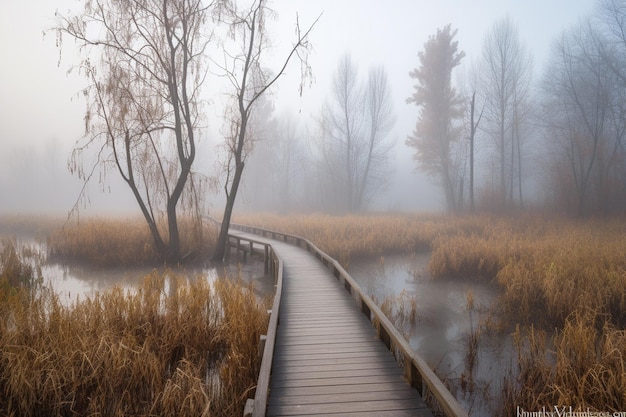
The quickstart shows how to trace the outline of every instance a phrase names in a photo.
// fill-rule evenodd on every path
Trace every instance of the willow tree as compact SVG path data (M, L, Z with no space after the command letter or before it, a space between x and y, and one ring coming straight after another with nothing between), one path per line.
M458 42L453 40L457 32L452 30L450 24L441 29L435 35L430 37L424 46L424 50L419 53L420 67L410 72L410 76L417 81L413 95L407 99L407 103L415 103L420 109L414 133L406 139L406 145L415 149L414 158L425 172L439 179L445 194L447 209L453 211L459 208L456 196L457 166L453 157L452 146L460 138L461 128L456 121L463 117L463 108L462 99L450 82L452 71L466 54L458 49Z
M189 207L184 204L193 182L192 167L196 153L196 133L199 118L200 88L204 79L204 54L208 41L203 34L209 11L200 0L92 0L86 2L81 13L71 16L59 16L60 22L56 29L59 46L64 36L72 38L79 44L82 60L77 67L89 82L85 92L88 104L85 116L86 135L77 143L70 160L70 169L87 183L99 167L106 173L112 167L129 187L151 232L157 252L165 261L178 262L181 258L181 242L177 214L179 206ZM83 163L85 156L97 154L96 162L86 169Z
M269 49L266 24L268 15L273 11L267 7L267 0L254 0L249 7L241 9L233 2L225 2L219 19L228 25L230 38L234 46L232 51L226 51L223 63L216 63L221 69L223 77L227 79L232 87L229 104L225 110L226 132L226 146L227 160L224 167L225 175L224 189L226 196L226 204L213 260L221 262L224 258L230 222L246 160L253 147L255 139L255 132L249 128L251 119L260 100L283 75L290 61L295 57L300 60L302 81L310 75L311 68L308 64L308 54L310 47L308 37L316 21L306 30L302 32L298 22L296 22L296 36L292 46L284 59L280 60L277 72L273 76L263 60ZM304 86L301 81L300 92Z

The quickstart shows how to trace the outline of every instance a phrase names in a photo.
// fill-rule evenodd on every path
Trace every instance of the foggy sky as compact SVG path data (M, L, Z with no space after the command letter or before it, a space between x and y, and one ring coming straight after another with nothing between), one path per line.
M459 48L466 52L464 67L479 58L485 34L498 19L509 15L517 25L521 40L528 46L534 59L534 76L539 79L551 44L561 32L592 11L595 0L440 0L382 1L370 0L275 0L270 3L278 17L270 23L275 58L290 47L297 13L302 26L308 26L322 12L322 17L311 35L314 50L310 61L314 75L314 84L298 97L298 68L292 66L273 94L277 115L286 109L296 110L300 124L308 124L317 114L325 98L329 95L332 76L340 57L348 51L364 75L372 65L383 64L388 72L397 121L392 135L396 141L394 162L395 172L389 194L376 207L382 209L441 210L442 198L440 190L415 168L411 150L404 145L405 138L413 131L419 109L404 102L414 88L407 73L419 65L417 56L430 35L448 23L458 30ZM72 146L83 134L84 102L78 93L85 82L74 73L67 74L68 69L79 60L72 52L72 41L66 38L60 65L54 32L42 37L42 31L55 25L55 9L66 14L68 8L82 7L81 2L40 0L17 2L2 0L0 11L0 169L0 212L30 211L37 212L49 209L59 212L70 210L82 183L67 172L67 159ZM90 188L92 211L120 210L135 207L129 191L118 181L113 181L102 195L96 181ZM221 111L216 104L207 108L208 131L204 132L196 168L210 176L215 165L211 158L213 147L220 139ZM208 93L213 97L220 94L219 87Z

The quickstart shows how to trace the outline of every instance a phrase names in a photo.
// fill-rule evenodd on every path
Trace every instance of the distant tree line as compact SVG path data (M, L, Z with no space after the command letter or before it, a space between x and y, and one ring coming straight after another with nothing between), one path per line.
M485 36L481 55L475 58L462 75L454 74L466 57L455 38L458 31L448 24L429 38L417 55L419 65L407 74L415 81L415 90L407 93L407 102L417 106L418 112L414 131L406 136L405 145L413 151L417 167L429 175L441 188L447 210L451 212L482 210L502 212L522 209L531 205L579 216L623 213L626 209L626 150L624 144L626 124L626 4L623 0L601 0L594 14L562 33L554 43L542 77L533 77L533 57L520 38L514 22L509 16L497 21ZM367 210L387 184L392 166L390 133L395 119L386 75L382 67L371 69L367 79L361 79L352 58L347 53L338 63L328 97L313 125L299 126L292 115L276 116L271 127L273 140L258 143L251 161L248 187L244 191L246 208L318 211L343 213ZM262 176L266 184L256 184ZM268 172L257 175L261 167Z
M260 118L264 125L255 127L266 139L256 142L245 182L247 186L243 193L244 207L252 207L258 210L299 211L322 211L339 214L365 211L369 208L373 198L388 183L391 169L391 151L394 143L390 134L395 122L391 92L387 74L383 66L371 67L366 77L360 75L357 66L347 52L341 57L334 74L330 94L312 122L311 130L304 132L305 126L298 126L292 114L271 119L272 108L266 108L265 117Z
M508 17L496 22L485 38L481 57L470 70L462 92L456 92L450 76L464 54L457 51L456 32L448 25L431 37L420 54L420 67L410 74L418 81L415 92L408 101L417 104L420 110L415 131L405 143L415 149L415 159L421 167L440 183L445 194L448 211L475 210L474 190L475 152L482 158L482 183L479 187L477 204L484 209L500 211L523 208L525 203L524 183L532 174L543 199L532 201L559 211L577 215L624 213L626 209L626 152L624 146L626 121L626 1L604 0L599 3L597 13L564 32L554 44L543 77L532 83L532 57L519 38L515 23ZM463 188L469 176L469 194Z

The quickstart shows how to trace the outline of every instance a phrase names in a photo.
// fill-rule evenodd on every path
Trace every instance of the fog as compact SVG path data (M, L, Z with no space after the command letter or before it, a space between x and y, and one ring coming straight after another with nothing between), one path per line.
M285 118L291 118L297 129L303 155L310 159L313 153L311 144L319 134L317 127L320 111L330 95L333 75L342 56L348 52L359 69L359 77L366 77L369 67L382 65L388 73L395 123L388 135L395 145L389 153L389 177L386 185L373 196L367 208L375 210L438 211L444 210L442 189L430 178L419 171L405 140L413 131L418 115L418 107L405 101L412 94L414 81L407 74L419 65L418 55L430 35L450 22L458 31L456 39L466 55L462 65L455 73L461 74L479 59L485 34L498 19L509 15L517 26L521 40L527 45L533 58L535 78L539 78L547 62L550 46L563 30L594 10L595 0L505 1L495 0L395 1L387 2L351 0L347 1L326 0L312 1L277 0L270 3L277 16L269 22L272 51L269 65L277 64L293 38L296 15L303 26L309 25L322 14L310 37L314 49L310 61L314 78L300 96L298 92L299 70L291 66L270 97L273 109L270 119L278 123ZM83 134L85 102L80 92L85 84L76 71L67 72L80 59L67 38L60 57L54 33L41 34L56 24L55 11L80 10L81 2L35 0L28 2L3 2L0 6L0 52L3 64L0 69L0 212L67 213L75 204L83 182L68 172L68 159L73 147ZM194 169L212 178L218 174L219 156L216 150L223 137L222 108L225 84L210 73L207 81L205 119ZM94 171L83 210L95 213L115 213L136 210L132 195L112 171L102 183L100 171ZM249 175L244 175L243 191L237 208L248 210L258 209L254 195L260 191ZM484 182L493 160L486 154L479 156L478 176ZM213 210L221 211L221 186L208 197ZM303 182L295 185L299 194L313 193ZM525 179L527 189L532 190L537 179L530 176ZM86 170L93 161L85 160ZM296 209L306 210L301 203ZM299 175L310 175L302 170Z

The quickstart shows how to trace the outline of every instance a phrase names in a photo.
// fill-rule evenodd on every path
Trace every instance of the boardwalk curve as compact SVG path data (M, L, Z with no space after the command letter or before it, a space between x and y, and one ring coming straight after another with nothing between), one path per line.
M317 415L340 416L405 416L426 417L434 415L418 393L427 392L442 411L442 415L464 417L468 416L423 361L417 356L382 313L337 263L304 239L248 227L237 226L245 231L231 229L230 235L237 240L237 247L245 248L239 241L252 241L271 246L273 252L282 262L282 278L280 306L274 305L279 315L272 315L278 330L272 335L271 345L266 346L263 357L266 367L272 367L268 387L263 387L260 375L253 412L253 416L292 416ZM373 319L377 322L378 331L371 323ZM295 244L287 243L290 237Z

